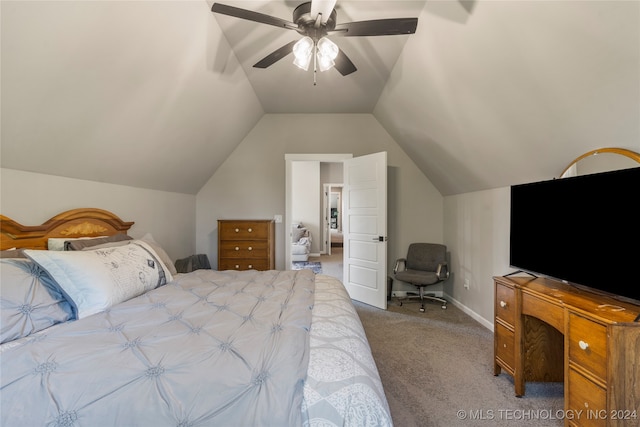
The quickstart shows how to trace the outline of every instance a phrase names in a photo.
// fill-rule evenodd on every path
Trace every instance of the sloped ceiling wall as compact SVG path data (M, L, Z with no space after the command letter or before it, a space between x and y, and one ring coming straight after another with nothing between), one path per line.
M1 166L7 168L195 195L266 112L216 20L207 1L5 1L0 2L1 36ZM555 177L572 159L585 152L605 145L640 150L640 1L454 1L424 1L416 34L409 37L372 113L444 196Z
M216 23L206 1L4 1L0 2L2 25L2 167L158 190L195 194L263 115L263 109Z
M444 195L456 194L557 177L573 159L590 150L606 146L622 147L640 152L640 2L576 1L479 1L470 14L456 2L428 2L420 17L420 31L409 39L374 111L376 117Z

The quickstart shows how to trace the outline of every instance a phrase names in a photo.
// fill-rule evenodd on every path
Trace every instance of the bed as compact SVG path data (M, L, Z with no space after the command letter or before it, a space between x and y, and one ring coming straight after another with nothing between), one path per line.
M188 273L176 273L162 248L151 239L133 239L126 235L133 222L124 222L110 212L97 209L78 209L58 215L40 226L24 226L4 216L0 217L1 236L0 285L2 342L0 346L0 425L60 426L391 426L392 422L382 385L362 325L341 281L309 271L230 271L198 270ZM50 241L63 241L68 250L47 250Z

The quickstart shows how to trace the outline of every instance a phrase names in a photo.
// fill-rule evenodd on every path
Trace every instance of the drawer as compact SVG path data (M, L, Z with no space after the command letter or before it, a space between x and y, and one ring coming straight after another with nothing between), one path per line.
M220 240L227 240L268 239L271 226L269 222L234 221L233 221L231 222L219 222L219 234Z
M219 249L220 257L223 258L267 258L269 253L268 243L265 241L253 241L249 240L245 241L239 240L241 241L221 241Z
M232 259L221 259L219 262L218 271L229 270L249 270L253 269L262 271L269 270L269 266L267 260L262 259L258 260L244 259L240 259L236 260Z
M606 326L571 312L569 314L569 360L581 366L605 381L607 377L606 374L607 358L606 356L607 330Z
M496 284L495 291L495 316L503 320L507 323L513 326L515 322L515 291L513 288L499 284Z
M496 359L500 359L507 367L502 366L509 371L514 372L515 360L515 333L499 323L495 323L495 355Z
M567 408L571 413L580 414L579 423L580 427L605 427L607 424L606 390L592 382L571 368L569 369L568 388L569 390Z

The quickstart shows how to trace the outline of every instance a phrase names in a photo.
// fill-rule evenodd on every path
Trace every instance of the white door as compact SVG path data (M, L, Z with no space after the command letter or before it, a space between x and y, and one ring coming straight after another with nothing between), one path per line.
M344 283L352 299L383 309L387 307L386 275L387 260L386 225L387 211L387 152L381 152L344 161L343 214L344 270Z

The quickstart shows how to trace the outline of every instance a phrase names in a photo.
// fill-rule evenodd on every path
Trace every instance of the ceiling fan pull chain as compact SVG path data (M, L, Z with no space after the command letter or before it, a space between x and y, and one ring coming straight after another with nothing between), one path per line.
M313 83L315 87L317 84L316 80L317 70L317 42L314 41L314 49L313 58L314 62L313 75Z

